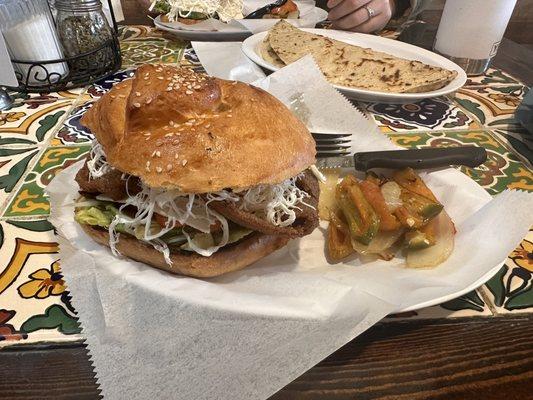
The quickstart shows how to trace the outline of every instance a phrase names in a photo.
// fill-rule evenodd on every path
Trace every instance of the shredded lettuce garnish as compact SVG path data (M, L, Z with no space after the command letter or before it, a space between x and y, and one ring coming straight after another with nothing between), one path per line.
M194 234L185 228L177 241L187 241L186 248L203 256L209 256L227 244L230 238L230 232L227 219L208 206L213 201L226 201L236 203L241 210L253 213L276 226L285 227L292 225L296 219L296 212L303 205L314 208L304 201L311 196L296 186L296 182L303 175L301 174L275 185L259 185L246 190L237 191L223 190L202 195L186 194L178 190L172 190L152 188L140 181L141 191L134 195L128 192L128 197L122 201L117 213L108 225L110 240L110 248L115 255L120 254L116 248L119 238L120 232L127 232L135 235L138 239L148 243L163 254L167 263L171 265L169 242L163 238L178 226L190 227L204 234L210 234L213 226L218 226L222 233L215 235L218 241L195 241ZM97 160L88 160L90 177L96 178L113 169L106 161L100 145L96 142L91 153ZM154 218L155 212L167 218L165 226L159 227ZM122 179L126 181L126 190L129 186L128 181L132 176L123 173ZM126 212L127 208L136 210L135 216L128 216Z
M157 0L153 0L149 10L154 10L165 13L170 21L175 21L178 17L185 18L195 18L198 14L202 14L208 17L213 17L217 14L222 22L226 22L232 19L242 18L242 0Z
M107 162L105 154L102 147L100 143L95 140L92 147L87 164L89 171L89 177L94 179L102 176L113 169Z

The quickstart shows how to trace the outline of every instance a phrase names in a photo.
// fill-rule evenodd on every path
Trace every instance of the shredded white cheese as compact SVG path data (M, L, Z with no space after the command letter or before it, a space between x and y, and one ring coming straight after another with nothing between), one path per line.
M185 194L181 191L152 188L140 181L141 191L134 195L127 193L128 197L122 201L117 215L109 225L110 247L115 255L119 254L116 245L119 239L119 233L116 228L120 223L121 229L133 234L139 239L150 244L163 254L167 263L171 264L169 247L161 238L172 230L177 224L191 227L203 233L210 233L212 225L219 225L223 231L219 242L207 248L200 248L186 229L182 230L191 250L204 256L209 256L228 243L229 228L227 219L209 207L211 201L228 201L237 203L240 209L253 213L277 226L284 227L292 225L296 219L296 210L301 210L302 205L312 207L304 201L310 195L297 187L296 183L302 174L275 185L260 185L237 192L224 190L203 195ZM94 179L113 169L107 162L100 145L96 141L90 154L98 159L88 161L90 176ZM154 221L154 212L166 217L166 225L162 228ZM126 215L125 211L128 206L133 206L137 211L133 217ZM129 186L127 182L132 176L123 173L122 179L126 181L126 190Z
M212 17L217 14L221 21L226 22L235 19L243 18L242 12L243 0L166 0L170 7L170 11L166 14L170 21L176 21L178 17L185 18L189 17L192 12L197 12ZM157 0L153 0L151 8L157 3Z
M310 195L297 187L296 183L302 174L286 180L279 184L273 185L259 185L251 188L243 192L240 208L246 211L258 214L274 225L282 227L286 227L292 225L296 219L296 210L301 210L301 206L304 205L313 208L305 202L305 199L310 197Z
M311 165L309 168L310 170L320 182L325 183L327 179L326 180L326 176L315 166L317 165Z
M95 140L92 147L87 164L89 171L89 178L97 178L102 176L113 169L113 167L107 163L105 154L102 147L100 143Z

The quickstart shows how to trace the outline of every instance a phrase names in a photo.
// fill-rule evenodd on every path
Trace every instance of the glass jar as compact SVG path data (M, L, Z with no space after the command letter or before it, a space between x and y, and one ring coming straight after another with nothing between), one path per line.
M103 12L100 0L54 0L54 6L56 13L56 25L65 54L69 61L70 68L74 70L100 70L110 68L114 64L116 57L113 53L113 49L119 46L108 46L111 42L117 40Z
M2 0L0 4L0 30L3 35L19 81L22 85L43 86L48 86L67 76L69 71L66 62L48 62L63 59L63 54L59 38L56 32L53 20L46 0Z

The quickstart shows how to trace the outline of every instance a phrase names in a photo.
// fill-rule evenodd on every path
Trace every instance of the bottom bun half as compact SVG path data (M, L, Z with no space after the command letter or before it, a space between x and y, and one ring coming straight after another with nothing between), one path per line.
M116 248L122 255L171 273L202 278L215 277L230 272L239 270L244 268L286 245L289 238L277 235L270 235L254 232L241 241L220 250L208 258L197 254L171 253L170 257L172 265L167 264L162 254L151 246L127 235L121 235ZM80 224L84 231L94 240L98 243L109 247L109 232L84 224Z

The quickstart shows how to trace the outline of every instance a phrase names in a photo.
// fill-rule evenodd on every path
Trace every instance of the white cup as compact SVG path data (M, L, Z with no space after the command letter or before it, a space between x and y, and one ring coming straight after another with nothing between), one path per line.
M468 75L475 75L482 74L487 68L497 51L517 0L447 0L442 15L433 49L437 52L449 58L464 68Z

